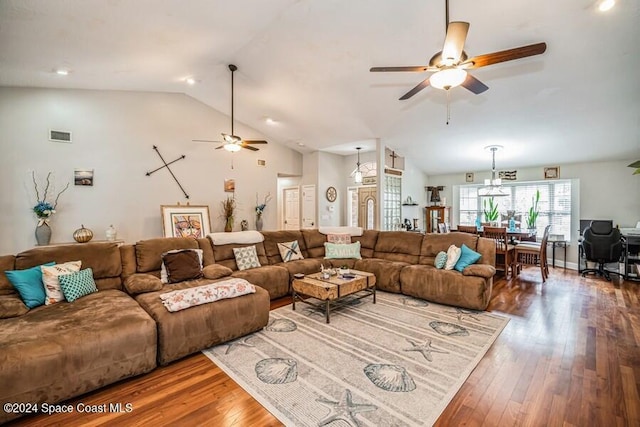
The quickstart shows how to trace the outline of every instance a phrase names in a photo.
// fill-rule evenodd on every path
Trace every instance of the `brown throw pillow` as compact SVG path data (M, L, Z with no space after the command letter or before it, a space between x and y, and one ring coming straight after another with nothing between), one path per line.
M188 280L198 279L203 277L203 275L198 254L194 251L190 250L186 250L173 253L166 253L163 257L163 262L166 268L169 283L175 283Z
M137 273L130 276L125 279L124 284L126 289L129 294L134 295L155 291L161 290L163 288L163 284L159 278L150 274Z
M219 264L212 264L203 268L203 273L205 278L210 279L217 279L230 276L234 272L229 268Z

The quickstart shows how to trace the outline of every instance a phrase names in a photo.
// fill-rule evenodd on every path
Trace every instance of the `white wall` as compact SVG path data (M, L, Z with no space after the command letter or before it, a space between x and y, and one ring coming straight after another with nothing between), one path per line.
M344 175L344 163L345 159L343 156L324 152L318 152L318 184L317 188L318 192L318 222L319 226L338 226L346 224L346 204L345 202L347 194L346 190L348 175ZM329 202L326 197L326 189L331 186L335 187L337 191L337 197L335 202Z
M246 150L234 154L214 149L216 145L192 143L192 138L218 139L221 132L230 132L229 117L183 94L19 88L0 88L0 233L0 253L13 253L35 246L35 215L30 211L36 202L30 171L35 171L42 180L48 171L54 172L56 191L71 181L71 186L60 198L56 213L51 222L53 233L52 242L73 242L72 233L83 224L94 231L96 239L105 239L105 229L112 223L117 229L119 237L133 243L140 239L162 236L160 206L188 202L167 170L161 170L148 177L144 173L163 165L151 146L157 145L167 163L183 154L187 157L170 166L189 196L191 205L209 205L213 231L223 231L224 223L220 216L220 202L228 195L223 190L224 178L236 179L237 212L235 229L240 229L240 219L247 219L253 229L256 192L262 199L267 192L277 195L277 174L302 175L302 155L272 140L258 152ZM73 186L73 172L75 168L95 169L94 186ZM48 128L73 131L73 143L65 144L48 141ZM277 229L277 204L275 196L266 209L264 217L265 229ZM265 138L256 131L236 122L236 133L248 139ZM266 159L266 167L257 166L257 159Z
M560 165L560 179L572 179L574 183L573 188L578 193L574 195L572 229L578 230L579 218L590 219L612 219L615 224L621 227L633 227L640 218L640 176L632 175L633 169L626 166L638 159L630 159L621 161L582 163ZM451 175L433 175L429 176L430 185L444 185L445 189L440 195L447 197L447 202L450 206L455 203L455 195L452 191L454 185L466 185L464 173ZM517 169L517 181L533 181L543 179L543 167ZM572 233L573 236L567 256L570 263L577 263L577 233ZM474 172L475 183L482 183L485 178L490 178L490 171ZM453 209L452 220L453 225L457 225L457 210ZM501 170L510 170L508 165Z

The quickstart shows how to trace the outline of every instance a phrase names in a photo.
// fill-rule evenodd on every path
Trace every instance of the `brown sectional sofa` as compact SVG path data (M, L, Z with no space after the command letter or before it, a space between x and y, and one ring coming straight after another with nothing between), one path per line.
M317 230L264 231L264 240L255 244L261 267L239 272L232 249L250 244L214 244L212 239L157 238L118 247L113 243L95 243L37 248L16 255L0 256L0 271L26 268L51 261L62 262L81 259L84 267L92 267L99 292L81 298L72 303L60 303L28 310L21 301L4 274L0 272L0 310L6 318L0 318L0 402L60 402L130 376L141 374L197 351L250 333L266 326L269 314L269 300L289 295L292 278L295 273L307 274L319 271L321 265L336 267L344 265L376 274L377 289L404 294L465 308L483 310L488 306L495 269L495 249L492 242L467 233L433 234L425 235L403 232L364 231L361 236L352 236L352 242L360 242L362 259L324 259L327 236ZM170 290L189 288L230 276L243 278L256 285L256 293L203 305L172 313L168 312L160 301L159 295ZM204 278L167 285L159 284L161 255L171 249L199 249L203 251ZM482 254L480 261L461 272L437 270L433 265L436 254L454 244L459 246L463 243ZM283 263L277 244L297 240L305 259ZM0 412L0 423L17 416Z

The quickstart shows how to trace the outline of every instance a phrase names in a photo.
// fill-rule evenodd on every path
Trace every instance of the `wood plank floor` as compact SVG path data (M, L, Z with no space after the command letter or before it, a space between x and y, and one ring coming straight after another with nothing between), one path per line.
M552 269L548 282L541 285L539 268L525 268L518 278L506 280L501 276L497 277L489 310L510 317L511 321L438 420L437 425L498 426L640 426L640 282L607 282L600 279L580 278L576 272L559 268ZM131 412L93 414L69 414L41 415L22 418L12 424L21 426L180 425L242 426L278 426L279 422L207 358L199 353L147 374L112 385L69 402L74 407L81 402L88 405L116 403L132 404ZM287 304L289 299L273 302L272 308Z

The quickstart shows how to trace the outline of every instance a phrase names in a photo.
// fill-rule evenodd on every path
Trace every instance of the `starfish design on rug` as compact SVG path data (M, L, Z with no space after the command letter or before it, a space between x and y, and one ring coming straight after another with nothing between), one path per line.
M227 344L227 348L224 355L228 354L234 349L240 346L249 347L255 347L255 346L247 341L251 338L253 337L249 336L231 342Z
M362 404L354 403L352 399L352 394L349 389L345 389L341 396L340 400L337 402L322 398L316 399L316 401L325 405L330 408L330 413L324 418L318 422L318 427L326 426L334 421L341 420L345 422L352 427L360 427L358 420L354 417L361 412L367 412L377 410L377 406L369 404Z
M432 347L432 342L429 338L424 344L420 344L412 340L406 339L412 346L412 348L402 350L405 351L415 351L421 353L427 361L432 362L433 360L433 356L431 353L433 352L445 354L449 354L449 352L442 350L437 349Z
M464 309L460 308L456 308L455 310L458 321L462 321L465 317L465 316L470 318L478 322L481 322L481 318L480 320L476 315L481 314L481 312L480 311Z

